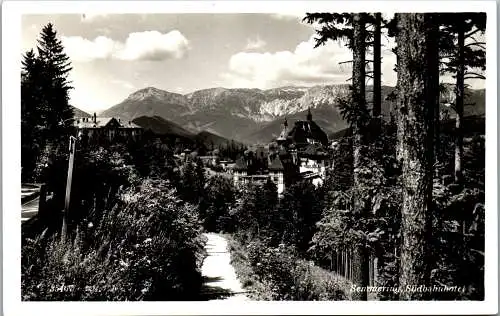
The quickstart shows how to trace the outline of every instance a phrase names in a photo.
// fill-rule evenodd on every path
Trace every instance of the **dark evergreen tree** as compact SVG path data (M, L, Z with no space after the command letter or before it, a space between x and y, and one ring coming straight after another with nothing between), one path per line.
M68 77L69 73L72 69L69 58L64 52L64 48L61 42L57 37L57 33L52 23L48 23L42 30L38 42L38 56L43 68L43 79L39 82L43 91L43 97L45 102L44 113L46 132L45 137L51 142L66 144L67 138L72 133L73 121L72 123L73 113L72 109L69 103L69 90L72 89Z
M372 114L375 119L377 132L378 133L380 128L381 105L381 44L381 28L382 20L381 13L374 13L374 26L373 49L373 103Z
M316 32L320 37L316 39L316 46L323 45L329 40L341 40L346 42L346 46L353 51L353 61L352 92L349 100L340 104L343 115L351 125L353 136L353 208L353 215L362 220L368 208L365 192L362 190L367 186L362 182L366 181L361 174L367 143L367 129L370 117L366 103L366 92L365 81L367 76L366 67L367 63L365 55L368 42L374 37L374 52L374 73L377 77L374 81L374 105L373 114L379 117L380 113L381 90L380 83L380 32L382 20L380 14L354 13L331 14L327 13L306 14L305 20L309 23L318 22L323 26ZM365 242L360 239L359 244L354 245L353 258L353 282L362 288L366 288L368 281L368 255ZM361 300L367 300L367 291L354 293L354 299ZM370 32L365 29L370 24L375 25L374 32Z
M365 14L354 14L353 25L354 30L353 39L353 100L358 114L352 125L353 131L353 186L354 190L353 195L353 214L361 219L367 210L363 189L365 180L360 172L362 167L364 152L366 149L366 137L365 133L367 112L365 94L365 55L366 49L365 18ZM355 245L353 251L353 282L364 289L368 284L368 254L364 244ZM356 292L354 299L361 300L367 300L367 291L362 292Z
M33 172L35 169L36 162L41 150L44 145L41 135L44 117L42 111L44 102L40 85L42 73L41 65L32 49L23 56L21 76L21 154L22 182L33 181Z
M477 40L475 36L479 33L484 34L486 27L486 13L444 13L439 15L440 22L443 26L440 33L446 38L453 38L452 48L448 47L450 53L444 67L443 72L452 73L456 79L455 92L455 103L454 108L456 113L455 120L455 182L459 183L462 181L463 149L463 125L465 90L465 79L485 79L484 75L476 70L484 71L486 62L485 49L484 42Z

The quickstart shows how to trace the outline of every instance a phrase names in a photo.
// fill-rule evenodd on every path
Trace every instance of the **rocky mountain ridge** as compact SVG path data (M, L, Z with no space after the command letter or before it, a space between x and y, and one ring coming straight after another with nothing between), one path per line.
M194 133L206 131L228 138L246 142L266 142L280 132L280 124L286 116L290 121L304 119L306 111L311 108L314 120L329 134L345 128L347 123L342 119L337 104L337 99L349 96L349 87L346 83L338 85L321 85L309 87L297 87L289 86L265 90L240 88L236 89L231 89L219 87L195 91L184 95L170 92L152 87L144 88L133 93L120 103L102 112L100 116L113 116L128 120L143 116L159 116L171 121ZM474 114L484 113L484 89L482 90L468 90L469 97L475 105L470 107ZM387 97L394 91L394 87L382 86L382 112L387 118L395 104ZM370 87L367 87L367 101L371 99ZM451 95L448 91L442 94L450 99Z

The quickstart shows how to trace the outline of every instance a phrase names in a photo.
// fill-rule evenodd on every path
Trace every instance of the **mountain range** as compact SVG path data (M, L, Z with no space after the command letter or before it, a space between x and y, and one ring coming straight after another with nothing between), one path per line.
M91 114L88 113L74 106L71 106L70 104L70 106L73 111L73 115L76 117L91 117Z
M119 117L125 120L131 120L142 117L150 117L155 119L150 120L148 124L156 124L152 121L162 118L191 134L197 134L203 131L226 138L247 143L267 143L280 134L284 118L288 120L290 127L296 121L305 119L307 111L311 109L313 119L328 135L346 128L348 124L342 118L338 105L338 98L349 96L349 86L342 84L307 87L297 87L289 86L267 90L253 89L238 89L216 88L199 90L185 95L173 93L152 87L144 88L133 93L120 103L102 112L99 116L114 117ZM466 90L465 111L466 115L484 115L485 94L484 90ZM382 114L387 118L395 104L387 97L394 91L394 87L382 86ZM442 101L452 100L453 94L450 85L442 95ZM367 87L367 100L371 99L371 87ZM137 124L142 126L140 120Z

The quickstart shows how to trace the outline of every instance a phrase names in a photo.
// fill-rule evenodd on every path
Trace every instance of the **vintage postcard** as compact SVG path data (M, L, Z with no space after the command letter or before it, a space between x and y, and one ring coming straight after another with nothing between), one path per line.
M3 2L2 76L4 307L5 314L98 315L205 314L493 314L498 312L497 217L496 3L492 1L385 1L199 1L9 2Z

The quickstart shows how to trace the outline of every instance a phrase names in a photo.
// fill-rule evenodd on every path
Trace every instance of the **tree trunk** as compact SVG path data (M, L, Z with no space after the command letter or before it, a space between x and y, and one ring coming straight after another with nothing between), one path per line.
M429 285L430 273L430 247L433 162L433 138L434 110L436 99L436 95L439 91L435 79L438 69L429 67L428 61L436 57L438 53L438 48L434 41L436 27L431 14L412 14L397 14L398 22L397 42L399 59L398 80L399 87L398 96L400 115L404 122L402 126L403 130L402 142L397 145L401 147L403 200L402 207L402 235L399 286L404 290L411 286ZM427 295L419 291L402 291L399 299L408 300L426 299Z
M442 148L440 130L440 104L441 100L440 97L441 95L439 85L440 87L439 78L439 70L438 70L432 80L435 80L434 84L437 86L438 92L435 97L436 99L434 109L434 125L433 129L434 135L434 161L436 164L440 162L442 158L442 154L444 149ZM429 59L428 66L431 68L439 69L440 66L439 52L436 56L431 56L431 59ZM439 29L433 30L435 36L432 36L428 39L431 40L430 45L435 45L439 47ZM436 168L435 173L436 177L440 177L439 170L440 169ZM435 44L432 43L433 40Z
M362 115L356 119L353 125L353 165L354 169L353 176L354 183L353 184L353 210L354 216L361 219L366 211L363 199L365 198L361 189L363 186L360 170L362 166L362 159L365 143L365 129L366 121L362 114L366 112L365 85L365 63L366 41L364 14L360 13L353 15L353 94L354 104ZM353 265L353 269L351 277L354 284L362 288L366 288L368 281L368 277L366 272L367 264L365 246L363 242L355 246L352 257ZM366 290L359 292L357 291L353 293L353 300L367 300L367 295Z
M374 39L374 43L373 64L374 62L373 73L374 78L373 85L373 108L372 112L375 119L377 130L380 126L381 104L381 13L375 13L375 22Z
M340 268L341 266L341 255L339 251L337 251L336 256L337 260L336 261L336 268L337 274L339 274L340 276L341 272Z
M397 144L401 144L403 141L403 135L404 131L403 126L404 121L403 112L401 108L401 104L399 102L399 96L396 96L395 106L396 114L396 129ZM403 158L402 155L402 148L398 145L396 148L396 158L398 162L401 162ZM400 62L399 53L396 53L396 72L400 74ZM400 89L399 84L399 75L396 82L396 93L397 95Z
M455 142L455 183L461 183L462 179L462 168L463 146L463 135L462 128L464 100L464 79L465 71L464 48L464 39L465 35L463 30L459 28L458 35L458 39L457 43L458 51L458 66L456 78L456 103Z

